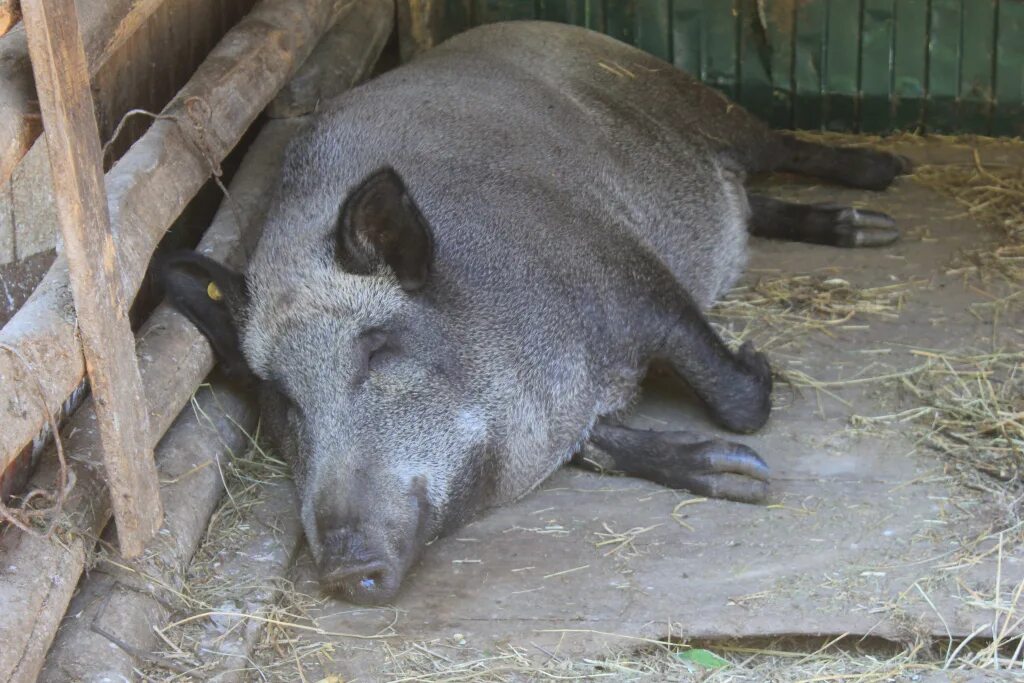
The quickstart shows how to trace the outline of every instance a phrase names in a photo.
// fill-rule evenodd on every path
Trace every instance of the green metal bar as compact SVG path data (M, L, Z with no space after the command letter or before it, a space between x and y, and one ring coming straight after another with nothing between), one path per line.
M603 0L576 0L580 6L584 16L581 24L593 30L606 32L606 26Z
M860 4L859 0L827 0L827 30L825 63L824 114L823 124L827 129L840 131L857 130L857 100L859 88Z
M995 62L996 98L997 103L993 118L992 132L997 135L1024 136L1024 0L1000 0L998 10L998 31Z
M811 0L806 4L797 6L794 49L794 124L796 128L817 129L822 127L822 93L824 85L827 33L827 0Z
M928 4L927 0L896 0L895 12L893 63L893 126L900 129L914 129L924 126L924 106L925 90L928 72Z
M927 126L929 130L946 132L955 130L957 126L957 99L960 92L960 74L962 15L962 5L960 0L931 0L929 20L927 103Z
M465 30L472 26L473 0L446 0L442 8L441 35L445 39Z
M629 44L635 44L636 32L636 18L637 0L607 0L605 7L606 25L606 33L611 36Z
M601 4L599 0L540 0L540 10L537 14L537 18L552 21L582 26L588 26L588 14L590 9L589 5L595 5L600 9Z
M672 25L673 37L673 64L698 78L701 74L701 43L703 11L703 0L674 0L673 5Z
M533 0L476 0L475 9L476 24L482 24L508 20L535 18L535 4Z
M772 108L771 57L766 22L762 22L762 17L754 0L742 0L739 4L739 84L737 90L739 104L762 116Z
M962 51L959 98L959 128L978 133L988 133L990 128L993 93L993 62L995 55L995 28L997 0L964 0L962 18Z
M864 132L880 132L892 128L890 100L892 95L893 42L895 18L895 0L864 0L861 40L861 75L860 130Z
M670 0L637 0L635 19L636 23L635 36L635 42L636 46L666 61L671 61Z
M731 97L736 97L737 71L736 38L736 24L734 12L734 0L704 0L704 13L701 37L701 80L708 84L721 90Z
M766 33L770 56L769 72L772 88L772 98L770 106L766 111L760 112L774 128L789 128L793 126L793 41L795 26L795 8L788 2L775 2L768 5L766 15Z

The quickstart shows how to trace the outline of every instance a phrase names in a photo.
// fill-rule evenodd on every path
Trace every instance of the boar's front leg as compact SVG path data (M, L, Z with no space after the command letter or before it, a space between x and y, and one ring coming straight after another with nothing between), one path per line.
M768 492L768 467L753 450L743 445L688 431L646 431L600 422L592 431L589 439L573 462L580 467L609 471L645 479L670 488L688 490L699 495L751 503L764 502Z
M748 433L757 430L767 421L771 408L772 374L767 359L748 342L734 352L727 347L712 328L685 290L677 286L670 292L662 291L663 299L662 313L667 329L653 360L662 360L689 385L708 408L713 419L726 428L735 432Z

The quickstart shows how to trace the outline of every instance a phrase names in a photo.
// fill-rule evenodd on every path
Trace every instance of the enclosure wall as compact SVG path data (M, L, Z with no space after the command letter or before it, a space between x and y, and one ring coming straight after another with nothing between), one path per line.
M1024 0L434 0L442 38L474 25L503 20L539 18L586 26L638 46L693 73L779 127L874 132L902 129L1005 135L1024 135Z

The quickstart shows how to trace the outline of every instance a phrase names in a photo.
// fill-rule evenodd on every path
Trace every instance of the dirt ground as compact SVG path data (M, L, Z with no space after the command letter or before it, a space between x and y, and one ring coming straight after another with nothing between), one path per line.
M983 254L995 253L1005 235L949 196L907 177L882 194L776 179L764 190L802 202L831 201L884 211L898 219L904 239L889 248L855 251L754 239L748 274L712 318L729 340L752 339L769 354L777 375L774 414L764 431L745 437L718 433L754 447L773 468L772 501L762 506L708 500L636 480L564 469L519 503L493 512L430 547L393 607L358 609L320 594L307 551L302 546L257 650L241 667L250 680L342 681L561 680L1002 680L1006 661L1021 671L1024 528L1020 514L1020 432L1006 437L1006 424L1020 428L1024 321L1020 281L991 269ZM649 429L695 428L718 432L686 392L655 376L631 420ZM919 162L944 157L941 142L904 149ZM997 158L1003 163L1024 163L1023 155ZM228 586L215 602L234 599ZM995 460L978 459L991 446ZM295 517L285 504L276 515ZM935 671L947 663L961 671Z

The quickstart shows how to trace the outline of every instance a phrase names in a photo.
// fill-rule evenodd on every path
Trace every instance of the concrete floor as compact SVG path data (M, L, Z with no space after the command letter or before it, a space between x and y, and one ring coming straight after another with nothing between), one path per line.
M521 502L495 511L431 546L393 607L367 610L326 598L309 612L319 629L363 638L296 633L300 643L332 642L334 659L318 673L340 675L344 681L381 679L403 667L393 654L421 642L455 662L520 645L536 656L584 657L637 644L636 638L710 638L754 636L868 634L902 642L929 634L941 639L964 637L993 620L1011 599L1010 593L1024 578L1024 553L1019 547L992 553L998 510L986 496L960 488L935 453L915 446L913 426L899 423L855 429L852 416L885 416L910 405L896 380L810 388L777 383L774 415L764 431L745 437L722 434L756 448L773 468L772 500L765 507L701 499L634 479L600 476L567 468ZM767 277L806 273L844 279L855 287L901 286L906 303L896 317L859 316L827 333L800 334L780 344L777 329L748 328L749 336L768 349L774 368L787 376L802 373L825 382L885 376L922 364L918 350L968 351L1023 347L1024 321L1020 307L1005 311L998 327L971 306L1009 293L1008 285L980 282L947 272L954 254L993 239L952 201L906 178L882 194L782 181L768 190L799 201L834 201L886 211L898 220L905 235L898 244L879 250L848 250L755 240L746 284ZM654 379L631 421L647 428L697 427L717 432L687 395L663 379ZM308 554L303 550L291 576L297 591L321 597ZM932 144L903 149L916 160L967 160L964 150ZM715 319L738 332L743 320Z

